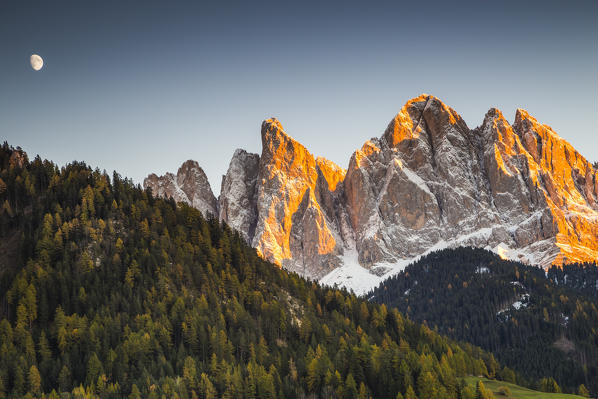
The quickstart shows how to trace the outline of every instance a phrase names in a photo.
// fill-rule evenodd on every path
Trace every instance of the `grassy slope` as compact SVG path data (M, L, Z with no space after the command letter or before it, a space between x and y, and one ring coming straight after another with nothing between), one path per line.
M536 391L513 384L501 381L491 380L486 378L474 377L467 377L465 379L468 384L474 387L476 386L478 380L482 380L487 389L491 389L497 399L506 397L498 393L498 387L505 386L510 389L513 399L535 399L544 398L557 399L566 398L571 399L575 398L584 399L582 396L567 394L548 393Z

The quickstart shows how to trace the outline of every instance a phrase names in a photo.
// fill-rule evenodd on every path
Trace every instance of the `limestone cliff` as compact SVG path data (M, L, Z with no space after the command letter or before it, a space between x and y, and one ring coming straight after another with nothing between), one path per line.
M259 164L257 196L257 225L252 244L266 258L291 270L317 279L340 264L338 254L342 253L342 240L338 228L335 224L336 218L333 202L334 190L344 174L342 169L330 162L322 159L318 162L306 148L285 133L280 123L275 119L269 119L263 122L261 132L263 148ZM320 205L320 201L326 204L325 208ZM332 212L327 216L326 211Z
M543 266L578 261L598 260L598 172L587 160L548 126L540 124L524 110L517 110L514 123L510 124L498 109L488 111L481 126L471 130L457 113L434 96L422 95L407 102L380 137L369 140L351 156L347 171L322 157L316 158L302 145L288 135L275 118L264 121L261 129L262 155L236 150L224 179L217 204L200 167L187 161L176 176L168 174L161 178L151 174L144 183L159 195L170 196L212 213L239 231L265 258L293 271L330 283L339 283L362 292L422 254L445 247L465 245L489 248L504 256Z
M144 188L150 188L154 195L162 197L171 197L178 202L184 202L200 210L205 215L211 214L217 216L217 201L212 191L208 180L203 170L196 161L188 160L182 164L176 175L167 172L164 176L158 176L155 174L151 174L144 180L143 184Z

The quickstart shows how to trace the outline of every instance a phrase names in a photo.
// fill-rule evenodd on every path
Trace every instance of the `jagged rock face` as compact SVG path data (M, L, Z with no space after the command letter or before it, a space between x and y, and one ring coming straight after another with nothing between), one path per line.
M337 219L334 210L334 192L345 171L330 162L322 159L318 163L305 147L286 134L277 119L269 119L263 122L261 132L263 148L259 164L257 196L257 224L252 244L264 257L290 270L305 274L314 278L318 278L339 265L338 254L342 253L342 240L339 227L335 225ZM317 198L321 201L327 201L327 206L323 210ZM330 215L326 215L325 210L331 211Z
M542 198L547 207L546 212L552 216L551 233L556 234L556 245L560 250L553 262L559 263L588 261L598 259L598 171L567 142L558 136L549 126L540 124L524 110L518 109L514 127L523 145L532 159L538 172Z
M459 115L435 98L425 96L411 100L391 122L381 138L368 141L352 157L345 182L348 204L357 238L357 246L360 264L371 265L381 261L390 262L419 255L444 240L476 231L493 222L494 216L488 209L489 195L484 189L484 182L475 138Z
M522 110L518 111L515 124L511 126L497 109L490 109L481 127L471 131L454 111L432 96L422 96L408 102L390 124L381 139L372 139L353 155L344 184L352 224L356 234L356 242L360 264L367 265L415 257L435 247L450 245L467 245L510 249L509 256L544 265L566 261L594 260L598 258L598 208L596 204L596 172L585 159L547 127L539 124Z
M262 156L237 150L223 179L218 204L214 199L204 174L196 163L186 162L176 175L149 176L143 184L160 196L170 196L212 213L237 230L267 259L290 270L318 279L340 266L346 266L327 275L324 281L334 283L339 270L347 270L342 284L352 288L363 285L355 275L353 266L361 265L380 278L366 283L371 285L390 274L406 262L434 249L463 245L491 248L504 256L541 265L598 259L598 171L549 127L540 124L523 110L518 110L512 126L497 109L489 109L480 128L470 129L455 111L433 96L423 95L407 102L380 137L369 140L353 154L346 170L323 158L316 158L302 145L287 135L276 118L262 123Z
M209 214L217 216L217 201L212 191L208 180L203 170L196 161L188 160L179 168L176 176L171 173L167 173L163 176L158 176L155 174L151 174L144 180L143 184L144 188L150 188L155 195L162 197L172 197L175 201L186 203L198 209L206 216Z
M221 192L218 203L219 207L219 219L227 222L231 228L238 230L246 241L251 243L254 235L257 222L257 200L256 192L260 158L258 154L248 153L241 149L235 151L226 175L222 177Z

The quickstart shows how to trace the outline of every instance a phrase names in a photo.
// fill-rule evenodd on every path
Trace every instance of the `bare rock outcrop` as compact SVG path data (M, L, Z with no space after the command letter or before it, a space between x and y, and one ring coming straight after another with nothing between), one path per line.
M262 152L259 165L257 197L257 224L252 243L262 256L290 270L298 272L313 278L319 278L340 264L338 256L342 251L342 241L333 215L327 215L320 205L318 199L332 201L331 187L336 187L342 173L340 168L329 161L322 160L318 162L306 148L286 134L278 120L268 119L262 123Z
M431 249L455 245L482 246L500 250L505 256L546 266L552 263L596 260L598 256L598 207L596 201L596 173L591 164L548 127L540 124L525 111L519 109L512 127L498 109L490 109L481 127L470 130L458 114L435 97L424 95L409 101L391 122L381 139L372 139L353 155L344 184L347 197L347 206L356 235L360 264L367 265L415 257Z
M155 196L170 198L171 197L178 202L183 202L198 209L206 216L210 214L217 217L217 201L212 191L208 180L203 170L196 161L188 160L181 165L176 175L168 173L162 176L151 174L144 180L143 184L144 188L150 188Z
M249 153L241 149L237 149L232 158L226 175L222 177L221 191L218 202L219 208L219 219L227 222L231 228L238 230L248 243L252 242L257 222L257 183L260 158L258 154Z
M316 158L302 145L288 135L276 118L265 120L261 126L262 155L237 150L223 179L220 196L217 203L200 167L188 160L175 175L149 176L143 184L161 196L171 196L215 215L235 229L267 259L283 267L315 279L326 276L324 281L358 288L362 292L418 256L439 248L466 245L493 249L503 256L543 266L598 259L598 170L548 126L539 123L524 110L517 110L514 123L510 124L499 110L493 108L488 111L481 126L471 130L457 113L434 96L423 95L409 101L390 122L380 138L372 138L351 156L347 170L321 157Z

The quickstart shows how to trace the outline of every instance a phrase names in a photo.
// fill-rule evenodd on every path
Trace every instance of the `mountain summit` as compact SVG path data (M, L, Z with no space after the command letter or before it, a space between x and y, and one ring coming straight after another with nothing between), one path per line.
M214 197L201 169L181 167L176 177L168 174L161 178L151 175L144 181L144 186L160 196L171 196L215 215L237 230L266 258L288 269L329 284L339 283L362 294L418 257L437 249L464 245L491 249L505 257L543 266L598 259L598 173L588 161L548 126L541 124L524 110L518 109L512 126L495 107L488 111L481 126L471 130L456 112L434 96L422 95L407 102L379 138L369 140L351 156L347 171L322 157L316 158L302 145L288 135L274 117L262 122L262 156L237 150L223 179L218 202ZM180 195L181 182L197 182L195 189L185 188L186 196ZM195 177L186 177L190 170Z

